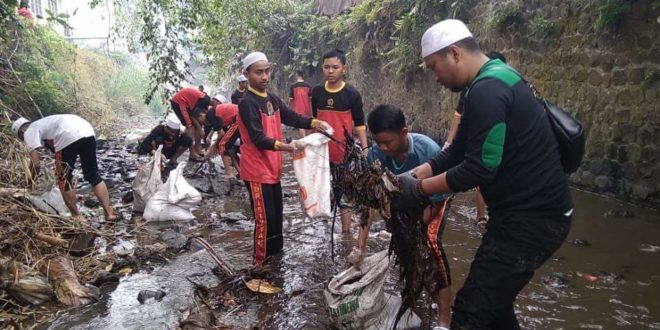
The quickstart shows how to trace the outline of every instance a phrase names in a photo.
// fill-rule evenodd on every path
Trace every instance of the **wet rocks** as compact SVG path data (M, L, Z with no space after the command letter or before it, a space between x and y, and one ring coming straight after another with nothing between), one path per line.
M633 212L627 210L617 209L613 209L606 211L604 214L605 217L628 218L632 218L635 216Z
M83 202L83 205L89 208L95 208L99 206L100 204L100 202L96 198L89 196L87 196Z
M577 238L567 241L568 245L569 244L580 247L587 247L592 245L587 241L583 239Z
M187 244L188 240L187 236L170 229L165 231L160 235L160 239L167 247L172 249L176 251L180 250Z
M138 293L137 300L141 303L139 304L143 304L146 302L151 299L153 299L156 301L160 302L166 294L167 293L161 290L143 290Z
M188 183L193 187L199 191L205 193L213 193L214 189L213 190L213 186L208 178L204 177L200 178L187 178Z
M240 221L244 221L248 219L243 213L239 212L231 212L227 213L221 214L220 221L227 222L231 223Z
M660 246L656 245L648 244L642 244L639 250L643 252L655 253L656 252L660 251Z
M561 273L552 273L554 274L543 276L541 279L543 284L547 287L554 289L568 289L570 286L570 281Z
M119 276L116 274L103 270L100 270L93 282L91 283L98 287L99 287L104 284L108 283L112 283L119 282Z

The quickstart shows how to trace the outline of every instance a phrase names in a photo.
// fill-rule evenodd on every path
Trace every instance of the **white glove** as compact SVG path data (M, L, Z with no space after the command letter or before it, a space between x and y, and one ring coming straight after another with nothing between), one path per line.
M290 144L293 148L295 153L295 151L303 150L306 146L306 143L302 141L298 140L292 140Z

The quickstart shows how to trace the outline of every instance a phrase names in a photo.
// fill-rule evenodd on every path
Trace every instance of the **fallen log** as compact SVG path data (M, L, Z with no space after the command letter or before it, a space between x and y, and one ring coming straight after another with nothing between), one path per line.
M21 301L34 305L38 305L44 302L52 300L54 296L53 288L43 275L37 271L30 268L14 260L0 260L0 288L4 289L13 297Z
M46 260L41 263L40 268L41 272L46 275L53 287L58 301L67 306L81 306L97 300L99 295L99 288L85 286L81 285L78 280L77 276L69 259L63 256L56 256Z

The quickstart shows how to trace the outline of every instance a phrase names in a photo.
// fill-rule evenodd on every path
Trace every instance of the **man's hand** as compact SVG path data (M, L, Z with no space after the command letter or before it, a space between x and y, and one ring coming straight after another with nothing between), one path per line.
M300 140L292 140L290 144L293 149L294 153L296 151L302 150L306 147L306 143Z
M421 180L414 178L410 172L406 172L397 176L399 193L398 197L396 197L392 206L396 209L401 210L408 210L420 207L423 207L429 203L429 199L423 192L421 188Z
M328 123L324 121L318 120L318 128L323 130L327 132L329 132L333 130L332 126L328 124Z

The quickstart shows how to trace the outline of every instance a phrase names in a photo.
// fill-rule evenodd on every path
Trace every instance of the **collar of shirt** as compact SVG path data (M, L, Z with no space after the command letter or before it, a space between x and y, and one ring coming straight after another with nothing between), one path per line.
M395 169L399 169L403 167L411 156L414 156L414 142L412 134L408 134L408 140L409 144L407 153L406 157L401 164L397 164L397 163L394 157L391 157L391 161Z

